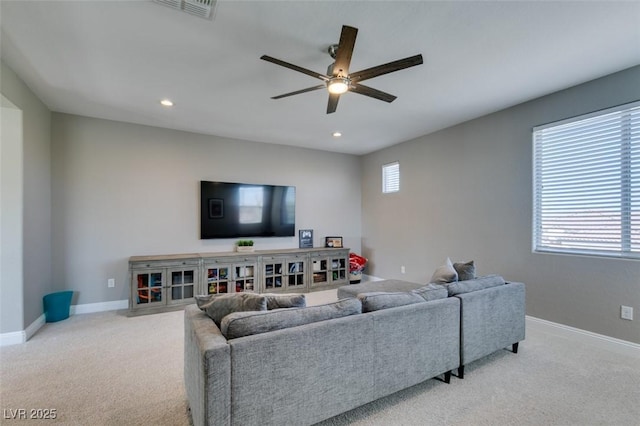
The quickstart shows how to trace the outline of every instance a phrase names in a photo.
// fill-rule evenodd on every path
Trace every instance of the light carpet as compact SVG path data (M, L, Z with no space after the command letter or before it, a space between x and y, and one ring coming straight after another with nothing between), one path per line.
M8 425L24 423L82 425L189 425L189 419L183 380L183 311L127 318L124 312L106 312L73 316L61 322L46 324L28 343L0 348L0 423ZM640 357L610 350L583 340L556 335L528 322L526 340L521 343L518 355L504 350L467 366L464 381L453 377L450 384L431 380L325 421L323 425L640 425ZM25 409L28 417L30 409L55 409L56 420L17 420L9 418L17 409ZM335 299L335 291L308 295L309 305Z

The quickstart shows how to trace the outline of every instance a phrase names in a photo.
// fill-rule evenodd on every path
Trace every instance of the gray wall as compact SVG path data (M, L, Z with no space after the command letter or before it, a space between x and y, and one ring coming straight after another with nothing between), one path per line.
M359 252L361 243L360 162L356 156L236 140L57 113L52 118L53 231L53 279L57 289L71 289L77 292L77 304L129 299L128 258L135 255L232 251L236 239L199 240L199 180L263 183L297 186L296 229L314 228L315 246L322 246L326 235L343 235L345 246ZM284 238L255 238L257 249L298 247L297 236ZM107 278L116 278L116 288L107 288Z
M527 286L527 311L528 315L640 344L640 328L637 321L620 320L620 304L634 306L637 317L640 312L640 262L592 257L540 254L532 253L532 149L531 134L533 126L613 106L640 99L640 66L621 72L373 153L362 158L363 234L363 252L370 260L368 273L377 276L427 282L435 269L449 256L455 261L476 260L478 274L501 273L509 280L526 282ZM400 162L401 192L381 195L381 165L396 160ZM406 266L406 274L399 273L402 265Z
M0 332L18 331L23 329L23 243L23 197L22 124L22 111L3 96L0 117L0 230Z
M2 63L0 86L2 95L22 111L23 126L20 158L8 159L3 158L3 170L6 161L14 162L13 167L21 167L22 173L10 187L9 191L21 191L22 206L13 208L20 208L22 212L22 219L19 224L9 224L8 227L21 226L19 230L2 227L3 240L6 231L21 233L22 255L23 262L17 267L22 268L22 281L19 285L14 281L7 282L3 279L0 285L4 291L5 287L20 285L24 300L3 297L1 332L21 331L42 315L42 297L52 289L51 273L51 165L50 140L51 112L31 91L12 70ZM5 186L3 182L3 213L5 210L4 199Z

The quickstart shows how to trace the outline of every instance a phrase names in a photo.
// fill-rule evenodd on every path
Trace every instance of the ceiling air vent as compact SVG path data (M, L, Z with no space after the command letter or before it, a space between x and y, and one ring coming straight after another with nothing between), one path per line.
M165 5L172 8L185 11L185 12L207 19L212 19L213 15L213 11L217 0L153 0L154 2Z
M182 9L182 0L152 0L157 3L158 3L180 10Z
M215 5L215 0L184 0L183 7L184 11L204 18L210 19L212 16L212 12Z

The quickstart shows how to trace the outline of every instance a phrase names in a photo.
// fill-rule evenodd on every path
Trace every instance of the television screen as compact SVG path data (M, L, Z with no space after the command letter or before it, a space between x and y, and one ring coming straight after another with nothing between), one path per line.
M201 239L255 237L271 237L294 236L295 228L295 186L284 186L201 181Z

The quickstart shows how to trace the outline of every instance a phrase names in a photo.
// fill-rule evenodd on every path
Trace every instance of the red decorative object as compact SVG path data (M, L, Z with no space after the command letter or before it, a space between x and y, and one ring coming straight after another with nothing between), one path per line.
M362 271L365 267L368 261L365 257L360 256L354 253L350 253L349 258L350 272L358 271Z

